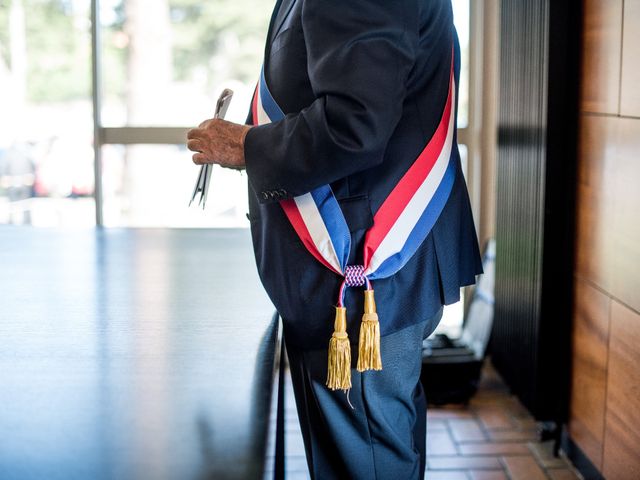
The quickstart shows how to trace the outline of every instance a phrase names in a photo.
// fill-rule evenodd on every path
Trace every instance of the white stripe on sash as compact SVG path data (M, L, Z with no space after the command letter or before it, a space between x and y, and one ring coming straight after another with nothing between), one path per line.
M343 272L341 266L329 233L311 193L307 193L294 198L300 214L317 249L326 261L339 272Z
M262 92L260 88L258 88L258 100L257 104L258 124L261 125L271 123L271 120L268 115L265 111L263 107L262 96Z
M435 164L423 183L418 189L374 253L366 270L365 275L375 272L385 260L402 250L407 240L438 188L446 171L450 158L452 148L455 112L455 97L453 97L446 140ZM455 92L455 84L452 91Z

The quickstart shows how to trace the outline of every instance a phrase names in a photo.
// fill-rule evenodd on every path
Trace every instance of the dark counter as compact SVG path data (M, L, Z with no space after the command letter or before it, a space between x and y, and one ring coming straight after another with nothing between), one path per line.
M0 226L0 479L191 479L262 478L277 350L278 327L271 304L258 281L248 230L91 229L70 231Z

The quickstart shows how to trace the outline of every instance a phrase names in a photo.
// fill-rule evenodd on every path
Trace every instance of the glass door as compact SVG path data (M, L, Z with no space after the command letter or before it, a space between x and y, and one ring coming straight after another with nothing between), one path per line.
M191 153L184 147L187 129L198 125L203 119L212 117L217 96L225 87L234 90L234 97L226 118L236 122L245 121L263 57L264 43L273 4L262 0L217 0L213 3L194 0L103 0L100 4L99 56L100 94L99 118L101 137L102 215L105 226L226 227L248 227L246 178L240 173L215 167L206 210L187 206L200 168L191 162Z

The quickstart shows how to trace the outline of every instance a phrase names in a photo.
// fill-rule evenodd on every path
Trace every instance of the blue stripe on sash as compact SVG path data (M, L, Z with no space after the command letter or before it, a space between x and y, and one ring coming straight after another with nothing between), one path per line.
M283 119L285 116L284 112L282 111L273 98L268 88L263 68L261 72L260 79L260 98L263 108L269 119L273 122Z
M409 261L426 238L440 215L448 199L454 183L456 172L456 164L454 160L454 155L455 149L452 150L447 168L443 177L431 200L413 229L409 235L405 244L400 251L383 261L375 271L367 277L371 280L386 278L398 272Z
M330 186L324 185L310 192L328 232L342 270L343 271L347 264L350 250L350 232L343 214ZM260 98L264 111L272 122L284 118L284 114L273 98L267 86L263 68L261 73L260 82Z
M342 211L330 187L326 185L315 189L311 193L313 199L318 208L323 221L326 227L333 245L340 264L341 269L343 272L347 264L351 246L350 232Z
M398 272L412 257L428 235L439 217L449 197L456 175L455 149L453 149L444 175L432 198L409 235L404 245L400 251L383 261L381 265L373 272L367 276L371 280L386 278ZM343 273L347 264L350 251L350 231L340 207L329 185L324 185L310 192L328 232ZM273 98L266 83L264 69L260 77L260 102L264 111L272 122L281 120L285 115Z

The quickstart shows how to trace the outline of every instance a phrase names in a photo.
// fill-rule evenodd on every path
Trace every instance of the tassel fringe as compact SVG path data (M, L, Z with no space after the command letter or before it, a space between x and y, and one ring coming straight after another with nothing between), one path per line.
M346 330L346 308L337 306L334 332L329 344L328 361L327 387L332 390L347 390L351 388L351 349L350 344Z
M382 370L382 366L380 348L380 330L379 321L376 309L373 290L365 290L365 302L364 313L360 328L357 369L360 373L367 370Z

